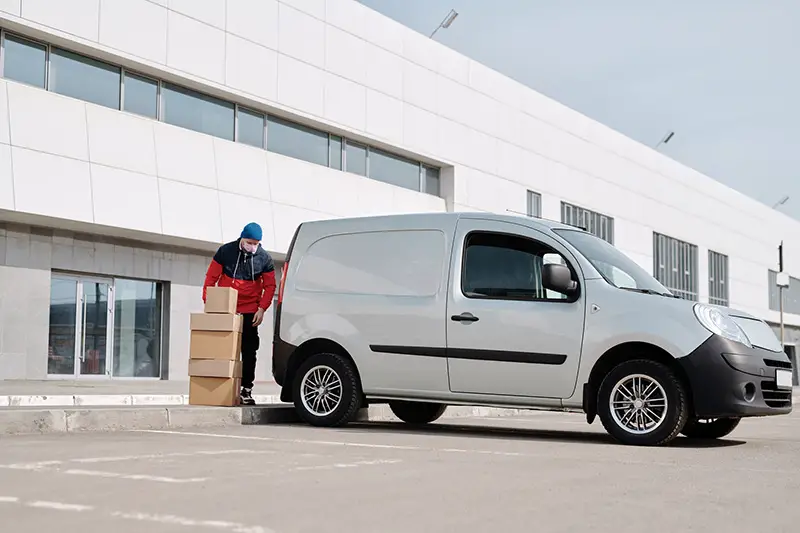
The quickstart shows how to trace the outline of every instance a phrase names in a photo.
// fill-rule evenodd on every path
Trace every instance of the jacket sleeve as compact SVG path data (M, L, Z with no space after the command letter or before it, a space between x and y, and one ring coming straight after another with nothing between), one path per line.
M206 273L202 291L202 298L205 304L206 300L207 287L211 286L215 286L221 277L223 270L222 265L218 262L216 256L210 263Z
M266 310L271 306L276 289L275 273L274 268L272 270L263 273L261 276L263 291L261 299L258 308Z

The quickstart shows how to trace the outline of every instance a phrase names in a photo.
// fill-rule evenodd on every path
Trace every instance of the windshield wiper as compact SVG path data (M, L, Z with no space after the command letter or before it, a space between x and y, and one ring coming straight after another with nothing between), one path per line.
M645 294L657 295L670 298L680 298L677 296L672 294L660 292L652 289L641 288L631 287L618 287L618 288L629 291L634 292Z

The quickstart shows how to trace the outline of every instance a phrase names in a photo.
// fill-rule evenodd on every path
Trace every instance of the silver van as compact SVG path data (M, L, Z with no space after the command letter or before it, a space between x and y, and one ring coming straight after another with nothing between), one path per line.
M339 426L352 421L361 407L387 402L395 416L409 424L428 424L441 416L448 405L474 405L584 412L590 425L598 415L607 432L623 444L662 445L682 434L692 438L720 438L732 432L743 417L789 414L792 409L792 366L771 328L760 319L730 309L679 299L617 248L581 229L538 219L480 213L443 213L354 218L302 223L294 235L280 281L271 367L283 401L293 402L302 419L315 426Z

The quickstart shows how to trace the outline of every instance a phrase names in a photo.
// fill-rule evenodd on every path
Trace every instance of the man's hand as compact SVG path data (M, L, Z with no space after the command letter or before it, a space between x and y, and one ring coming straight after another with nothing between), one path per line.
M264 317L265 311L264 309L259 308L254 315L253 322L253 326L256 327L260 326L263 321Z

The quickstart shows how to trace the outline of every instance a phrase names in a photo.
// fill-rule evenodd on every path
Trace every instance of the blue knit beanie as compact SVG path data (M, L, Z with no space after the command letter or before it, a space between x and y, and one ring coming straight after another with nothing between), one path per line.
M247 224L244 228L241 233L240 238L247 239L251 239L259 241L263 240L262 239L262 228L256 222L252 222Z

